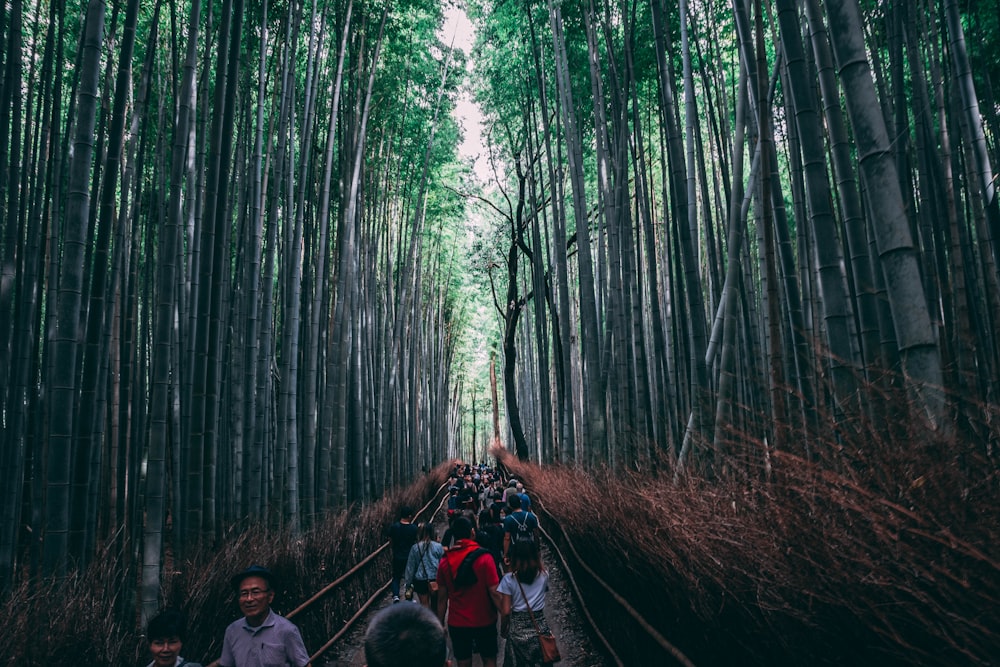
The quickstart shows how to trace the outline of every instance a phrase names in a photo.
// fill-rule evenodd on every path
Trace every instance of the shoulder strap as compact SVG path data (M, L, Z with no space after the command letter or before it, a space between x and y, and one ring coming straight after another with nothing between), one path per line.
M512 576L518 585L528 611L530 617L535 628L537 634L541 634L530 603L527 598L521 583L517 577L516 573L512 573Z
M427 552L429 549L429 542L425 542L424 547L420 556L420 572L424 574L426 579L427 572L426 571L426 563L425 559Z
M481 555L490 553L487 550L480 547L476 547L465 554L454 576L454 583L456 587L463 588L471 585L475 583L477 579L473 567L474 563Z
M487 549L481 547L477 547L464 556L462 563L464 566L467 562L471 566L481 555L490 553Z

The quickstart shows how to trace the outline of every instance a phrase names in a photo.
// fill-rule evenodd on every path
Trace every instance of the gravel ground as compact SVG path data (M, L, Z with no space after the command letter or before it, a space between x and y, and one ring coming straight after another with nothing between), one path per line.
M550 586L545 609L545 616L557 640L563 660L557 664L567 667L606 667L612 664L604 655L598 642L590 637L585 617L581 614L567 579L557 558L543 544L543 556L545 565L550 575ZM392 604L388 594L382 603L357 624L355 628L321 659L319 667L360 667L365 664L363 652L363 636L367 621L377 610ZM503 640L501 640L498 664L503 666ZM477 654L473 661L474 667L481 667L482 663ZM449 656L455 664L449 645Z
M546 600L545 617L556 637L563 660L557 664L574 667L604 667L614 664L606 658L602 650L598 648L600 644L588 634L588 627L585 616L581 613L568 581L557 558L543 543L543 552L544 564L550 575L550 588Z

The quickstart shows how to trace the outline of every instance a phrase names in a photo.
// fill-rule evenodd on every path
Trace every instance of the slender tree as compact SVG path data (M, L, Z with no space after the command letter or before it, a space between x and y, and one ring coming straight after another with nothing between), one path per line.
M53 335L49 379L51 399L48 449L45 466L46 499L43 558L43 568L46 573L61 575L66 573L70 522L71 482L73 471L74 408L78 387L76 372L81 346L77 334L80 320L84 273L85 244L88 230L90 193L88 183L91 174L100 81L100 54L104 30L105 2L92 0L88 3L79 82L76 126L73 157L70 165L68 195L63 232L57 301L55 305L56 328Z
M879 194L870 197L869 203L873 216L873 228L881 269L886 285L903 366L916 399L935 428L947 433L943 407L941 362L921 281L918 258L906 219L895 166L889 148L888 135L878 102L864 45L860 11L856 0L831 0L826 4L833 49L837 60L845 99L861 161L860 165L863 182L868 192Z

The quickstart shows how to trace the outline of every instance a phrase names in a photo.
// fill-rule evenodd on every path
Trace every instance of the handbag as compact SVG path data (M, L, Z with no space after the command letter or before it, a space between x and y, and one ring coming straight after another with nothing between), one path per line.
M561 657L559 651L554 635L550 633L540 634L538 636L541 646L542 658L544 663L552 663L560 661Z
M557 645L555 636L550 631L545 633L541 632L533 613L531 606L528 601L521 583L517 578L516 574L511 574L517 583L536 631L540 644L543 663L552 663L561 661L561 656Z
M427 579L429 594L434 595L440 590L435 577L434 579ZM424 547L421 553L421 563L420 568L422 572L426 577L425 558L430 546L428 542Z

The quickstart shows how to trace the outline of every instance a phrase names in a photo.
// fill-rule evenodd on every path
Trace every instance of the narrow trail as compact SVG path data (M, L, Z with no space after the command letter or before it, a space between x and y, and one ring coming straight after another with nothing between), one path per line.
M567 587L563 573L558 565L552 565L548 550L543 547L550 576L550 587L546 607L546 619L556 637L563 659L559 665L578 667L607 667L614 664L608 661L594 645L587 633L586 624L582 621L573 597ZM317 667L362 667L365 663L363 645L364 630L369 619L379 610L393 604L387 594L382 603L368 612L359 624L340 641ZM498 665L503 666L504 639L500 639ZM479 667L483 664L479 656L475 654L472 666ZM455 664L449 641L449 659ZM415 604L415 602L401 602L398 604Z
M588 550L582 545L575 545L558 520L547 512L542 497L532 503L532 509L539 518L538 532L544 565L551 576L544 616L557 638L562 658L559 664L575 667L618 667L652 659L655 664L676 664L685 667L693 667L693 663L673 645L613 587L604 580L587 560ZM335 590L357 597L345 599L347 613L338 628L327 628L333 635L323 646L309 646L313 663L318 667L365 665L363 645L364 632L374 614L391 604L388 581L378 579L383 573L390 546L385 541L287 615L291 619ZM447 485L442 484L413 516L415 521L433 521L438 536L443 536L447 527ZM352 580L363 572L368 585L359 587ZM498 664L503 665L504 640L499 638ZM483 664L477 654L472 665ZM397 604L418 604L403 600ZM354 588L344 588L345 584L352 584Z
M548 544L543 539L542 546L543 561L550 576L550 585L545 610L546 619L557 640L563 660L557 664L569 667L608 667L615 664L607 658L591 638L584 616L580 611L579 604L573 594L561 565ZM317 663L317 667L362 667L365 663L363 644L364 631L370 619L380 610L392 604L390 595L387 591L332 648L328 650ZM440 506L433 519L439 538L447 527L446 513ZM503 666L504 641L501 637L499 641L498 665ZM473 667L479 667L483 664L478 654L473 656ZM449 659L455 664L449 639ZM398 604L417 604L403 601Z

